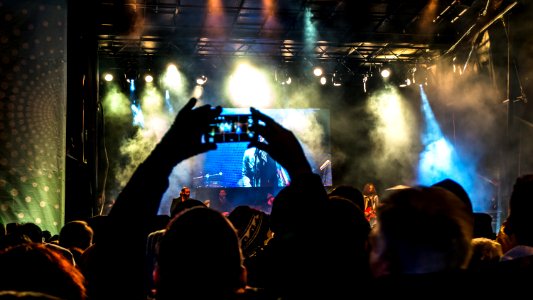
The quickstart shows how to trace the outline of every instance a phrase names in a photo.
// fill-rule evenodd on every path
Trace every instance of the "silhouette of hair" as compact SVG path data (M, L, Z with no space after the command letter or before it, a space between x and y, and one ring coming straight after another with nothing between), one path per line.
M470 211L465 202L459 199L456 195L445 189L437 187L417 187L395 191L383 200L377 210L378 226L381 234L385 240L385 244L394 259L388 263L392 273L402 273L411 272L415 269L421 267L428 269L427 257L433 257L434 271L455 270L467 267L471 254L471 242L473 230L473 219ZM435 257L441 257L441 260L436 260Z
M533 246L533 219L532 215L533 209L533 174L528 174L519 177L516 179L510 199L510 214L509 214L506 228L506 232L514 234L518 243L524 245Z
M468 268L478 268L487 265L498 263L503 254L501 245L497 242L491 239L483 237L472 238L472 257Z
M237 230L241 244L243 254L247 257L251 255L261 247L264 246L265 241L268 239L269 223L269 216L263 212L246 205L241 205L232 210L228 217Z
M362 192L356 188L352 186L348 185L340 185L336 187L329 193L329 196L339 196L347 199L351 201L355 204L362 210L364 210L364 198Z
M473 237L476 238L481 238L481 237L490 239L495 240L496 236L492 227L492 218L490 214L486 213L482 213L478 212L479 213L474 213L474 233Z
M246 282L243 282L243 259L236 230L227 218L218 212L207 207L194 207L177 214L171 221L160 241L157 255L158 277L156 284L157 296L158 300L174 299L191 296L201 299L208 296L222 298L232 294L237 290L245 287Z
M324 283L328 282L331 287L335 286L335 289L352 287L350 282L362 282L370 279L369 259L367 248L367 240L371 229L362 209L358 207L351 201L345 198L337 196L331 196L327 204L326 209L321 217L323 223L321 232L324 233L316 239L318 240L313 242L313 247L323 247L324 258L321 262L325 265L321 268L327 270L323 279Z
M23 234L30 238L33 242L38 243L42 243L42 230L38 225L34 223L29 222L21 224L17 227L17 231L21 234Z
M202 201L195 199L190 198L186 200L179 202L171 213L171 218L175 216L181 212L187 209L199 206L202 207L207 207Z
M90 226L93 231L93 243L97 243L105 234L105 232L109 222L108 216L106 215L99 215L91 217L87 220L87 224Z
M84 283L84 277L77 268L60 254L43 244L35 243L26 243L13 247L9 248L4 251L0 251L0 266L2 266L2 272L0 272L0 290L29 291L40 292L65 299L86 299Z
M471 200L466 191L459 183L451 179L447 178L432 185L434 187L438 187L443 188L451 192L457 196L460 200L464 202L471 213L473 214L473 209Z
M66 223L62 228L60 232L59 238L59 242L60 246L67 248L78 248L84 250L90 246L92 242L93 236L93 231L91 227L84 221L77 220Z

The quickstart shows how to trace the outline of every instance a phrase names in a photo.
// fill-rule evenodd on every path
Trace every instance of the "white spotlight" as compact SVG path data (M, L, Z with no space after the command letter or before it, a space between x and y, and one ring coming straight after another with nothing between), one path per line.
M207 81L207 77L203 75L199 76L196 80L196 84L201 86L205 84Z
M287 85L289 85L293 82L292 81L291 77L288 77L286 81L285 81Z
M181 75L176 65L172 64L169 64L163 77L163 81L164 85L172 90L179 90L182 86L182 82Z
M242 62L237 65L235 70L231 75L229 79L227 88L229 93L230 99L237 107L245 107L252 106L261 107L263 108L272 106L273 97L273 93L269 79L265 72L261 70L249 63Z
M327 80L325 76L322 76L320 79L320 83L323 85L325 85L327 82Z
M315 67L313 70L313 74L317 77L321 76L323 73L323 69L319 67Z
M106 73L104 76L104 80L108 82L112 81L113 79L113 75L109 73Z
M390 69L386 68L383 68L381 71L381 76L384 78L388 78L391 74L391 73Z
M152 75L148 74L146 75L145 76L145 80L148 84L149 83L153 82L153 78L154 79Z

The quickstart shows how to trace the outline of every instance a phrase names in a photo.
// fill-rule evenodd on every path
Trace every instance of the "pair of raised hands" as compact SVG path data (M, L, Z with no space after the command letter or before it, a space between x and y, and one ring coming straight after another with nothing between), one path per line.
M292 179L300 175L312 173L311 168L305 156L302 148L299 142L293 133L285 128L268 116L254 108L250 108L254 124L251 130L255 131L255 138L249 143L248 147L255 147L267 152L280 164L287 170ZM175 153L181 159L186 159L195 155L216 149L217 147L216 143L211 143L203 141L203 137L212 122L221 114L222 108L218 106L205 105L195 108L197 101L195 98L191 98L187 104L180 110L173 124L163 139L178 147ZM263 137L265 141L259 141L259 136Z

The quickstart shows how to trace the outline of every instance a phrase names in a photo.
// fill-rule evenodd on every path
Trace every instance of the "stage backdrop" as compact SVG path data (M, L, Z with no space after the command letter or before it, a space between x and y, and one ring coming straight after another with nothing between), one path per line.
M33 222L54 234L59 232L64 219L65 139L66 109L66 18L67 13L66 0L0 0L0 221L5 224L13 222L21 223Z

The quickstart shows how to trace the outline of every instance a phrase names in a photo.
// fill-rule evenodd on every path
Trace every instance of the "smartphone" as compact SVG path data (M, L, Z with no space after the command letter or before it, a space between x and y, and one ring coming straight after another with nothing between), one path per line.
M206 141L213 143L242 142L246 142L251 141L255 134L250 129L253 122L251 114L236 114L234 115L220 115L209 127L209 129L205 136Z

